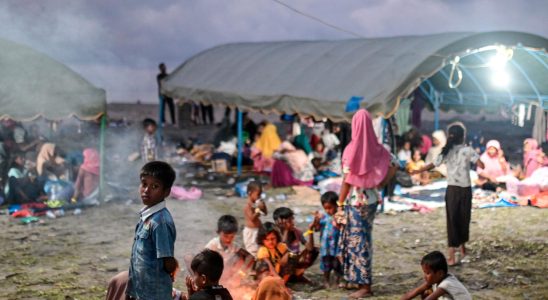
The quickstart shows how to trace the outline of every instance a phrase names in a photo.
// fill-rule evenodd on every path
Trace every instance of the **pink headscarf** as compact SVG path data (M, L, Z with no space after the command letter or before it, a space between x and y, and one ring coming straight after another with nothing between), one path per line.
M499 160L499 152L501 149L500 143L496 140L489 140L486 145L486 149L480 158L484 165L484 169L478 168L478 173L485 173L490 176L497 177L503 176L508 174L508 169L504 170L501 165L501 163ZM497 153L493 158L488 154L488 150L491 146L497 149Z
M527 138L529 139L525 139L524 144L528 144L532 148L528 152L524 152L523 164L525 172L525 177L529 177L533 172L542 165L538 162L538 158L542 153L542 149L539 148L537 140L532 138Z
M342 158L342 162L344 166L349 168L350 172L346 175L346 182L354 186L368 189L377 187L385 177L390 166L390 153L379 143L375 134L371 118L368 111L361 109L356 112L352 119L352 139L345 149Z
M99 154L96 149L91 148L87 148L83 150L84 161L80 167L80 168L93 174L98 175L99 175L99 171L100 163Z

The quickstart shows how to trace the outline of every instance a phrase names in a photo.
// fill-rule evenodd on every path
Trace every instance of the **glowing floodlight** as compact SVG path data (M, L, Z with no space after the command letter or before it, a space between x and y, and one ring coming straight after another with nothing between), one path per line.
M490 59L489 65L492 69L497 70L503 70L505 67L507 62L512 59L513 54L513 50L505 47L498 47L497 50L496 54Z
M507 62L511 60L513 55L513 50L505 47L498 47L495 55L491 58L489 62L489 66L493 72L492 79L492 83L496 86L500 87L504 87L508 85L510 78L509 74L505 70Z
M492 76L492 84L498 87L505 87L509 84L510 80L510 77L508 73L504 70L498 70L494 72Z

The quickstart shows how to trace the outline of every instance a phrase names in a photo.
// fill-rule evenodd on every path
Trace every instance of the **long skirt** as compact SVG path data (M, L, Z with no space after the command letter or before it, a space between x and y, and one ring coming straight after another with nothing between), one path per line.
M373 248L372 239L373 223L377 207L377 203L358 207L347 205L345 210L347 222L341 233L339 240L339 254L342 258L342 270L346 281L357 284L372 284L372 264Z
M445 197L446 207L446 218L447 222L448 244L449 247L458 247L469 240L469 230L471 218L472 194L471 187L462 187L449 185L447 188Z

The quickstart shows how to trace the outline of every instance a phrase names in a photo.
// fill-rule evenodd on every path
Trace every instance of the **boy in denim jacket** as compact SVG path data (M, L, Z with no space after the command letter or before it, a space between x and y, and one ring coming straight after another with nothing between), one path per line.
M166 207L165 198L169 196L172 185L175 179L175 172L168 163L157 161L153 161L144 165L140 173L140 186L139 190L142 201L145 206L140 210L140 220L136 227L130 263L128 284L126 294L131 299L145 299L172 300L172 292L173 280L178 263L174 257L174 245L176 237L176 229L170 213Z

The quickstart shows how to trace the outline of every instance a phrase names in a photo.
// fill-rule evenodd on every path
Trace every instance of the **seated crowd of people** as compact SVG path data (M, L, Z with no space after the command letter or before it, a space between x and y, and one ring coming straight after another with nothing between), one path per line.
M529 138L523 141L523 160L522 164L510 165L499 141L490 140L483 144L483 138L472 138L471 143L476 152L481 155L481 161L485 164L484 168L477 167L476 172L478 176L474 183L478 187L485 190L498 191L504 188L507 181L522 180L531 176L535 170L548 165L548 158L539 146L535 139ZM429 172L415 173L414 172L435 161L440 155L447 139L444 131L440 130L434 131L431 136L420 134L416 129L412 129L402 136L397 136L397 156L400 162L400 169L397 183L407 187L414 185L426 185L435 179L446 177L447 170L445 165L438 166Z
M4 120L0 125L0 204L19 204L48 201L48 205L52 207L58 207L70 202L81 202L94 203L98 197L99 175L99 152L93 148L85 148L79 151L66 152L39 132L39 125L33 124L26 127L21 123L11 120Z
M272 187L281 187L297 185L311 185L326 178L339 176L341 172L340 154L349 139L349 132L347 123L335 124L330 122L316 121L312 118L301 121L297 115L283 115L279 125L265 121L255 124L245 112L243 118L243 164L252 167L255 172L270 174ZM194 140L188 140L178 146L178 154L194 161L202 162L223 160L228 167L236 165L238 144L236 125L231 123L228 117L225 117L221 123L212 143L200 143Z

